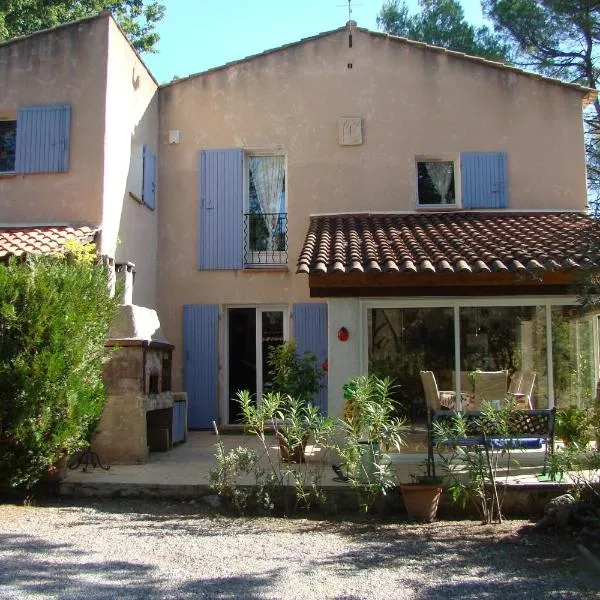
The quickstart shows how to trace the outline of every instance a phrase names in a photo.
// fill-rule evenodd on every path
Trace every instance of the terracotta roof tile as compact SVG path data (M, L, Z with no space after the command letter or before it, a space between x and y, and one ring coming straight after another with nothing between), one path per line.
M0 227L0 260L10 255L19 256L29 253L34 254L53 254L62 250L66 241L73 239L86 243L92 242L99 228L86 226L68 226L42 226L20 227Z
M594 256L588 256L589 244L595 239L600 240L600 223L585 214L564 212L518 213L447 212L449 213L328 215L312 217L297 265L297 272L315 274L362 272L437 273L471 273L508 272L519 273L577 269L600 265Z

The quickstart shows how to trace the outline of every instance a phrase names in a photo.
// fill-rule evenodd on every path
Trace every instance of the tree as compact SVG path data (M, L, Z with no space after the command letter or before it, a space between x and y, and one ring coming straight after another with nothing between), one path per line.
M388 33L412 39L496 61L510 62L510 46L486 26L475 27L466 21L462 7L457 0L419 0L419 12L411 16L405 0L390 0L384 4L377 18L378 27Z
M156 25L164 16L166 6L159 0L0 0L0 41L32 33L44 29L55 27L63 23L95 15L104 10L109 10L123 29L136 49L141 52L156 52L155 47L160 37L155 30Z
M102 412L105 396L101 375L109 356L105 344L109 327L116 315L118 300L110 297L108 270L97 264L94 248L72 244L69 256L29 256L26 260L11 259L7 264L0 264L0 474L0 495L20 490L31 490L52 464L85 447Z
M516 61L519 65L565 81L597 89L600 72L598 65L600 34L600 0L481 0L486 16L492 20L496 30L506 43L513 44L517 51ZM587 166L590 201L597 201L600 195L600 104L597 97L584 114L586 133Z

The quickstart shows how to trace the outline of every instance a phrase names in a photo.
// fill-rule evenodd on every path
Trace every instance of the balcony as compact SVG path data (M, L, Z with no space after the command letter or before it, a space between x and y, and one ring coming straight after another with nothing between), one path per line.
M287 213L263 213L253 212L244 214L244 264L246 268L276 267L287 266L288 258L287 223Z

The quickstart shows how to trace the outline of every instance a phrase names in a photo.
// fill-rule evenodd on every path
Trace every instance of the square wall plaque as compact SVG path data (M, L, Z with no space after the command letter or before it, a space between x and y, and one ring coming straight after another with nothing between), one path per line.
M339 144L343 146L352 145L360 145L363 143L362 134L362 117L343 117L339 119Z

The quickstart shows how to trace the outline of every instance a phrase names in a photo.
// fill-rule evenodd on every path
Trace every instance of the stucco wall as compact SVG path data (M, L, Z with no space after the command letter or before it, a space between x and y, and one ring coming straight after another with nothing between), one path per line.
M359 300L355 298L346 298L344 299L328 299L328 306L328 415L335 417L342 417L344 402L342 391L342 386L351 379L361 373L362 334L360 329ZM342 326L348 330L349 336L347 341L340 341L337 336L337 332Z
M59 222L100 224L102 212L102 170L104 130L107 31L108 17L84 21L39 34L0 46L0 117L15 118L19 106L50 104L71 104L71 133L69 170L65 173L10 175L0 176L0 223L26 223Z
M186 303L290 303L309 299L307 278L293 274L311 213L414 210L416 205L415 156L466 151L506 151L508 155L510 209L585 209L586 189L580 94L553 84L355 31L353 48L348 48L347 34L342 32L160 88L160 152L159 179L170 200L160 203L159 266L159 310L165 334L175 345L175 385L181 385L182 305ZM287 185L290 269L289 273L197 272L196 265L198 151L202 148L280 149L287 156ZM342 147L338 143L338 119L346 115L363 118L363 145ZM166 144L168 130L181 130L180 145Z
M102 253L116 257L117 262L134 262L136 274L132 300L136 304L152 308L156 306L157 211L149 208L130 196L131 191L141 200L142 151L145 143L157 154L158 118L157 85L114 22L110 19L108 32L109 48L106 97L106 120L104 174Z

